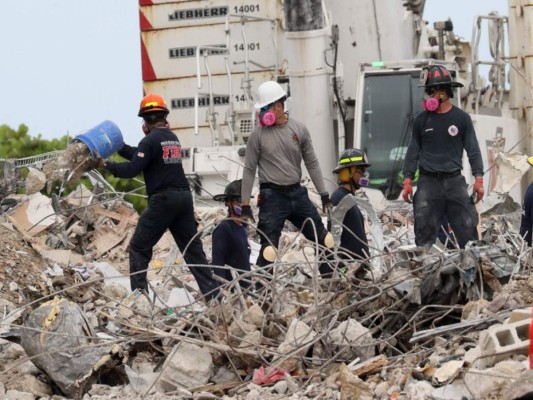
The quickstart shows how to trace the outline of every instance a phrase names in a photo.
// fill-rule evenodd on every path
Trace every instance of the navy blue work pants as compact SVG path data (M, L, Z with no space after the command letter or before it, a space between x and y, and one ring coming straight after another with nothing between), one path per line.
M416 244L429 248L434 244L443 217L449 222L460 248L464 248L467 242L471 240L479 240L477 226L479 219L475 206L471 201L467 191L467 186L464 176L460 175L449 178L439 178L421 174L414 197L415 231Z
M130 276L131 289L148 289L147 282L147 269L153 254L153 248L164 234L168 228L188 264L201 264L206 266L192 266L188 268L195 278L201 292L209 299L218 295L218 285L212 276L212 270L209 266L203 248L201 240L197 235L197 227L194 214L192 195L188 189L176 189L150 195L148 206L140 217L130 244L130 273L135 274Z
M317 209L309 199L307 188L300 186L289 191L280 191L269 188L264 188L260 190L259 221L257 227L261 237L261 247L260 254L257 261L257 266L265 266L270 263L263 256L263 250L272 243L277 249L279 242L280 236L286 220L288 220L299 229L301 229L303 234L308 240L317 241L322 245L324 244L324 239L327 233ZM315 237L315 228L318 238ZM320 268L322 271L322 264Z

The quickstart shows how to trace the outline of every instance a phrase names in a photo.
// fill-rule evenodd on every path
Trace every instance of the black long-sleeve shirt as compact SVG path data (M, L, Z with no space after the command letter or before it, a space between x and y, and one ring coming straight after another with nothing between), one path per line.
M423 111L416 116L413 126L412 137L407 152L404 165L404 177L414 179L415 174L418 167L429 172L454 172L462 170L462 162L463 150L466 150L473 176L483 176L483 165L481 153L471 118L467 113L453 105L451 110L445 113L438 113Z
M533 217L533 182L528 187L528 188L524 197L522 214L520 230L520 235L524 237L530 247L532 243Z
M180 142L176 135L170 130L166 128L156 128L143 138L137 147L125 145L119 152L121 156L129 160L129 162L120 163L106 162L106 167L115 177L124 178L132 178L143 172L145 181L147 194L151 195L159 191L166 190L170 188L184 188L189 186L184 171L182 163L182 151Z
M213 233L212 238L212 266L223 266L227 265L232 267L242 273L242 271L250 271L250 264L249 259L251 250L248 241L247 229L242 225L240 225L231 220L223 220L218 224ZM230 281L233 280L230 271L226 269L218 269L214 268L215 273Z

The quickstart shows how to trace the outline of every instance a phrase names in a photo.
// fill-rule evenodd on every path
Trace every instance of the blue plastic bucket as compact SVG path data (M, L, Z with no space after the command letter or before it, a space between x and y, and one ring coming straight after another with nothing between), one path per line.
M96 158L96 154L100 155L102 158L106 158L117 152L122 147L124 143L122 134L118 126L114 123L112 121L106 120L86 132L75 137L74 139L82 142L87 145L92 156Z

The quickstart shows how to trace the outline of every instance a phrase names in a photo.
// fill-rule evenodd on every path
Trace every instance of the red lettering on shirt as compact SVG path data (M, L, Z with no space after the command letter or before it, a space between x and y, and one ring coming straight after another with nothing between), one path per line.
M163 146L163 159L174 158L180 158L182 157L181 146L171 145L173 146Z

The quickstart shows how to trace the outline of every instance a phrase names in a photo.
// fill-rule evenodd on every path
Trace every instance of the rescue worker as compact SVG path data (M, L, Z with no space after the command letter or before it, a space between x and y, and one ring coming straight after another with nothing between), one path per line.
M142 129L145 135L136 148L126 145L118 153L130 162L117 163L106 161L103 165L117 178L133 178L143 171L148 197L148 205L140 217L130 244L129 260L130 264L130 281L132 291L136 289L148 290L147 271L153 252L153 248L168 228L187 262L187 264L202 265L189 267L206 299L210 299L218 295L218 286L212 275L212 271L208 264L197 230L194 214L192 194L182 166L182 149L179 139L170 129L166 118L169 112L163 97L150 93L141 100L138 116L143 118Z
M251 192L257 169L260 188L259 207L259 220L257 228L261 237L261 249L257 262L257 266L265 266L273 261L272 257L265 258L265 249L271 245L277 248L284 224L287 219L301 231L308 240L317 241L323 245L328 233L316 208L310 200L306 187L300 184L302 176L302 160L303 160L313 183L320 194L324 212L332 207L330 200L308 130L302 123L291 118L285 111L286 92L276 81L266 81L259 86L256 105L258 124L250 135L246 145L245 160L242 183L242 218L254 222L250 202ZM318 238L315 239L315 228Z
M529 246L533 245L532 244L533 218L533 182L528 187L523 201L521 223L520 230L520 234L524 239ZM529 157L527 161L533 167L533 157Z
M227 266L236 269L240 274L250 272L250 255L251 249L248 240L248 232L246 227L241 220L241 196L242 180L234 180L226 186L223 194L219 194L212 197L216 201L220 201L224 202L227 209L227 218L221 221L216 227L212 235L212 262L213 266L226 266L226 269L213 267L214 273L228 281L234 280L231 273ZM239 281L241 287L246 288L250 286L250 277Z
M450 100L454 95L453 89L464 85L452 80L451 74L443 65L430 65L422 70L420 84L429 98L424 101L425 109L415 117L411 139L407 152L404 165L403 199L409 202L413 194L412 181L418 167L420 174L417 191L414 198L415 234L418 246L430 248L435 241L441 220L445 216L453 230L460 248L464 248L468 241L478 239L477 226L479 218L474 203L480 202L484 195L483 182L483 166L481 154L472 121L469 115L452 104ZM475 181L472 199L468 194L466 181L462 173L462 157L465 149Z
M337 175L338 187L331 196L332 204L336 207L346 195L352 195L363 186L367 186L367 168L371 166L368 160L365 152L359 149L354 148L345 150L341 153L337 167L332 171ZM368 258L369 254L368 243L364 226L364 218L357 205L355 205L347 211L342 222L343 226L339 248L339 257L343 259L354 259L363 260Z

